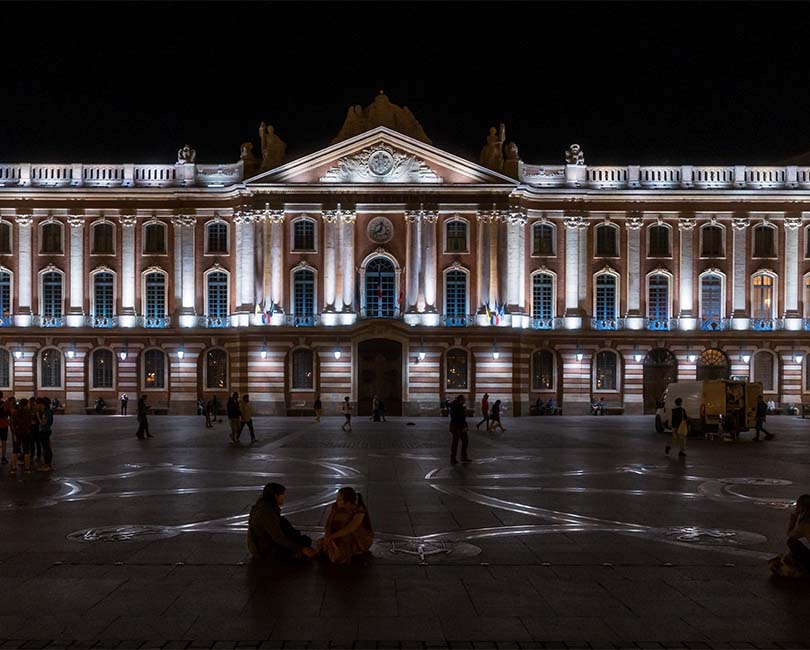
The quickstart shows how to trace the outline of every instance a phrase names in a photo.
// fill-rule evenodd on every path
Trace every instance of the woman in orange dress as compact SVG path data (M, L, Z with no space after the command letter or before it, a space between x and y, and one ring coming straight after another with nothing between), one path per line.
M373 541L373 532L369 515L362 496L350 487L344 487L338 491L336 501L332 507L325 526L325 536L320 540L318 545L319 551L327 556L332 563L350 563L352 556L361 555L368 552Z

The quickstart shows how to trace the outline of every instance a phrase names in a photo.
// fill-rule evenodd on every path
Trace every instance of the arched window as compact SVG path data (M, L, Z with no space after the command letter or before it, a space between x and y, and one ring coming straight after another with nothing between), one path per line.
M708 273L701 276L700 283L700 305L702 325L703 329L717 330L722 328L723 308L723 278L719 274L713 273Z
M92 386L96 389L109 389L113 388L113 364L114 360L112 351L108 349L98 349L93 352L92 357Z
M617 279L615 275L608 273L600 273L596 277L595 307L594 314L597 324L597 328L606 329L614 329L617 316L617 294L616 289L617 283Z
M752 381L759 382L762 386L763 392L776 392L776 386L775 379L776 371L776 366L775 357L770 351L761 350L752 355L751 360L751 371Z
M709 348L703 351L699 357L696 364L696 380L701 381L719 379L729 379L730 364L726 355L721 350Z
M227 254L228 250L228 225L223 221L215 221L206 224L206 252L210 254Z
M655 273L648 276L648 294L647 307L649 322L650 329L669 329L669 277L662 273Z
M670 235L671 231L669 227L662 224L650 226L648 230L648 257L667 257L671 256L671 250Z
M701 257L724 257L723 230L720 226L714 225L705 225L700 229L701 239Z
M312 390L314 387L314 359L312 350L303 348L300 348L293 351L292 356L292 377L291 388L294 390Z
M11 273L7 271L0 271L0 317L10 315L12 311L11 289L12 279Z
M464 252L468 252L467 231L467 223L459 219L453 219L445 223L445 252L449 253Z
M227 353L221 349L211 349L206 355L206 389L223 389L227 387Z
M467 274L461 270L456 269L446 272L445 277L445 297L446 311L445 309L446 323L449 326L462 326L466 324L467 304Z
M214 271L206 274L207 294L207 314L208 318L217 319L223 319L227 318L229 309L228 292L228 274L222 271Z
M311 252L315 250L315 222L307 218L300 218L293 221L293 251Z
M302 324L309 324L301 319L311 319L315 312L315 274L312 270L306 269L299 269L294 272L293 277L293 313L296 318L296 321Z
M758 273L753 276L752 281L752 318L756 321L772 321L775 308L774 291L774 278L770 274L762 273Z
M536 256L553 256L555 253L555 246L554 225L547 223L535 223L532 228L532 254Z
M5 221L0 221L0 254L12 254L11 224Z
M536 322L535 324L544 328L551 328L554 315L554 277L549 273L541 273L535 273L532 277L532 317Z
M55 271L50 271L42 274L41 284L42 288L42 316L48 318L60 318L62 314L63 277L61 272Z
M548 350L541 350L533 353L532 358L532 390L537 391L553 390L555 385L555 371L554 356L552 352Z
M391 261L384 257L376 257L368 263L365 274L365 287L366 315L370 318L393 318L395 313L395 284L396 280L394 266Z
M143 250L144 254L166 254L166 225L161 222L152 222L146 224L143 231L144 237L143 242Z
M776 227L766 224L760 224L753 229L754 246L753 247L753 257L758 258L771 258L776 257Z
M96 319L111 319L114 315L114 276L112 272L101 271L93 274L93 314Z
M144 314L147 319L162 319L166 314L166 277L164 273L155 271L146 274L144 280Z
M53 348L48 348L42 351L40 358L40 384L42 388L61 388L62 384L62 354L60 350Z
M114 226L108 222L102 221L93 225L92 230L92 254L114 254Z
M616 352L605 350L597 353L596 358L594 378L594 391L609 391L618 390L618 358Z
M447 351L446 356L446 390L467 390L468 386L468 373L467 350L456 348Z
M0 389L11 389L11 383L12 371L11 364L11 356L6 348L0 348Z
M41 244L40 249L43 254L59 254L63 253L63 227L61 223L57 221L50 221L42 224L40 232L41 234Z
M144 389L165 389L165 353L161 350L155 349L145 350L143 357L143 385Z
M805 318L810 318L810 274L804 276L804 312Z
M596 256L601 257L618 257L618 227L612 224L601 224L596 227Z

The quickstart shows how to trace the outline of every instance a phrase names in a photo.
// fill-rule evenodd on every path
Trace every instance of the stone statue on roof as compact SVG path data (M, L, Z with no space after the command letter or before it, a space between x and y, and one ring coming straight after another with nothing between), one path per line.
M286 145L275 133L272 125L266 125L264 121L260 123L259 132L261 141L262 165L262 169L271 169L279 166L282 162L286 154Z
M482 149L479 158L481 165L495 171L502 172L504 161L502 147L505 140L505 125L500 123L500 127L497 131L494 126L489 129L489 134L487 138L487 142Z
M196 151L187 144L177 151L177 164L191 164L195 163L196 157Z
M571 165L585 165L584 153L579 144L572 144L565 153L566 164Z
M432 144L420 124L408 108L395 105L389 99L381 90L372 103L364 109L359 105L349 107L345 121L338 135L331 141L334 144L358 135L379 126L383 126L428 144Z

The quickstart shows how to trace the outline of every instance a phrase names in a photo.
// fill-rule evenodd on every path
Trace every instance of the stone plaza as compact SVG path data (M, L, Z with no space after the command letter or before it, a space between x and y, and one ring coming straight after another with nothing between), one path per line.
M156 416L151 419L152 440L137 441L135 416L57 416L54 428L55 472L9 475L7 466L0 467L0 648L808 648L809 581L771 578L766 559L784 551L788 509L808 487L808 424L799 417L781 416L767 420L777 439L754 445L748 432L738 444L690 438L685 460L663 454L668 436L654 432L652 416L506 418L504 433L492 435L470 425L470 463L450 466L446 418L391 418L384 424L357 417L351 434L340 431L341 418L257 418L258 443L230 446L226 419L205 430L202 416ZM316 539L338 488L348 484L364 494L376 536L371 554L343 567L312 559L286 565L257 565L245 545L247 517L265 482L287 485L286 517Z

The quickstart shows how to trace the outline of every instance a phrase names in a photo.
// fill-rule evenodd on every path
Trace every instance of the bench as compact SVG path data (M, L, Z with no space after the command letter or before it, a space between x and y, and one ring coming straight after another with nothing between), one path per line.
M558 406L554 408L554 413L549 413L547 408L544 404L539 410L536 405L530 405L529 414L531 416L557 415L563 415L562 408Z
M108 406L104 407L101 413L97 413L95 406L89 406L85 408L85 414L95 414L112 415L116 415L116 408Z
M286 407L286 415L289 417L315 417L315 411L314 407L308 405L304 402L296 402Z
M612 404L604 403L603 413L599 413L595 410L593 405L591 405L591 415L623 415L624 411L624 406L620 404Z

